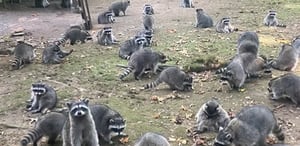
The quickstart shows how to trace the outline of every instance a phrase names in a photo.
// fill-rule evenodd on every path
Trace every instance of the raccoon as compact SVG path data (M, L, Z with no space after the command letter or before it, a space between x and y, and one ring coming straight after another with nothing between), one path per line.
M23 137L20 143L21 143L21 146L26 146L30 143L33 143L33 146L37 146L38 141L44 136L48 136L48 144L55 144L55 141L57 137L61 132L63 128L65 122L67 118L67 114L65 113L51 112L39 117L35 125L34 129L31 130L24 136Z
M56 106L57 102L57 96L55 91L53 88L46 84L38 82L39 83L33 83L31 89L31 96L29 105L26 106L28 111L32 112L33 113L45 112L45 110L50 110L54 108Z
M127 8L130 4L130 0L123 0L119 1L113 2L109 8L109 11L113 12L115 16L119 16L119 13L122 11L125 17L125 14L126 16L125 12Z
M106 46L107 45L111 45L118 44L117 41L112 32L112 27L105 27L100 31L99 31L97 35L98 43L98 44Z
M154 14L154 10L152 6L149 4L145 4L143 10L143 14L146 15L153 15Z
M194 27L203 28L208 28L213 26L213 21L211 17L202 10L204 9L198 8L200 9L196 9L196 26Z
M296 37L292 40L292 42L291 43L294 49L295 49L299 52L297 53L300 54L300 35Z
M271 99L276 100L282 98L288 98L292 100L292 102L299 106L300 102L300 98L299 91L298 89L300 88L300 77L292 73L288 73L272 79L271 79L268 84L268 88L269 94Z
M159 134L151 132L148 132L144 134L134 145L135 146L170 146L170 145L167 139L163 136Z
M68 101L67 106L69 110L68 118L63 128L62 134L63 136L63 146L79 146L83 145L94 146L99 146L97 133L95 123L93 119L93 116L88 105L89 100L87 99L77 101L73 102L69 102Z
M104 12L100 14L99 13L98 20L98 24L107 24L114 23L115 19L113 17L113 13L110 11L106 11Z
M270 63L269 64L275 69L283 71L294 71L297 66L298 62L298 54L297 49L293 48L291 45L285 44L281 47L281 51L280 51L278 56L277 59L270 61Z
M252 53L256 56L258 55L259 41L259 40L258 36L256 32L252 32L246 31L248 32L244 32L239 36L237 44L237 52L238 54L245 53L245 52Z
M284 135L281 129L277 123L276 119L274 115L271 110L267 107L262 105L253 105L255 106L245 107L237 114L235 118L231 120L225 129L221 128L215 140L214 145L217 146L224 146L234 144L234 145L257 146L267 146L266 141L267 136L272 132L280 141L284 141Z
M230 120L230 118L228 114L227 113L216 100L212 99L203 104L199 110L195 117L196 117L197 128L197 132L202 133L206 131L213 131L217 132L220 127L226 127L228 124Z
M228 82L229 86L230 84L231 89L237 89L239 90L244 84L247 77L246 71L245 68L246 65L243 60L248 57L247 56L247 55L250 56L249 53L242 53L244 54L239 54L235 56L233 60L231 61L227 67L223 68L220 69L216 71L216 74L221 74L221 80L224 81Z
M42 63L47 64L58 64L63 62L64 58L70 55L73 51L73 49L72 49L68 52L63 52L57 44L50 44L50 45L46 47L43 51L42 58Z
M120 79L122 80L132 72L134 71L134 76L136 80L139 80L142 74L144 73L145 69L151 69L153 73L156 73L156 71L158 63L164 63L167 61L165 55L159 52L155 52L150 49L148 49L144 48L146 49L141 49L132 54L128 63L128 68L120 75Z
M153 35L152 31L148 30L143 30L139 32L135 35L137 36L144 37L146 41L145 42L143 46L146 47L150 47L152 44L152 39Z
M131 55L136 51L142 49L146 41L146 39L142 36L135 36L133 39L127 40L123 43L121 45L119 51L119 57L123 59L129 60Z
M128 135L123 132L126 126L125 122L126 122L120 114L116 111L112 109L106 105L100 104L97 105L91 105L90 108L92 114L96 125L96 129L99 137L103 139L104 141L109 143L111 144L114 142L111 140L113 137L120 136L126 136Z
M272 10L271 9L265 17L264 20L264 25L269 26L285 27L287 26L283 24L279 24L279 23L276 17L277 14L276 11Z
M146 13L143 17L143 23L144 29L149 31L154 32L153 28L154 22L154 17L153 19L152 15L147 15Z
M181 0L181 6L185 8L194 8L193 4L193 0Z
M11 70L17 70L23 68L25 64L30 64L34 60L36 56L35 51L32 45L22 42L18 42L18 43L14 50L14 60L11 64Z
M216 32L221 33L230 33L234 31L235 30L233 26L231 25L230 18L228 17L223 17L216 25Z
M82 42L80 43L85 43L86 40L91 40L92 38L93 37L89 34L90 33L86 31L81 29L76 28L72 27L74 28L69 28L64 35L63 39L66 40L70 40L70 44L73 45L78 41Z
M144 89L146 89L153 88L157 86L161 83L164 82L169 85L172 90L186 91L190 91L192 90L192 86L193 78L189 75L184 72L177 67L168 67L160 73L159 77L153 82L144 85Z
M272 71L270 66L269 66L266 58L260 56L258 57L250 64L249 65L246 70L247 70L247 78L259 78L264 76L267 77L271 77L272 75Z

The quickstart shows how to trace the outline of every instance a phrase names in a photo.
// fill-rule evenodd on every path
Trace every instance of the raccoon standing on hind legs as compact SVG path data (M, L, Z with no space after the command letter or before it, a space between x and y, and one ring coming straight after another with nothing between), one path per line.
M36 56L35 51L32 45L22 42L18 42L18 43L14 50L14 61L12 61L10 70L17 70L23 68L25 64L30 64L34 60Z
M153 27L154 23L154 19L152 15L144 14L143 19L143 25L145 30L150 31L153 33L154 31Z
M275 117L272 111L267 107L263 105L256 105L254 106L244 107L236 116L235 118L231 120L227 126L223 128L220 128L219 132L214 142L214 146L228 146L233 144L237 146L267 146L266 139L270 133L275 135L279 141L284 141L285 137L284 134L279 126Z
M94 120L90 109L88 106L89 99L84 99L82 100L77 101L73 102L70 102L66 104L69 110L68 118L64 125L62 133L63 141L63 146L80 146L86 144L84 145L91 146L99 146L98 139L98 137Z
M144 89L146 89L153 88L157 86L161 83L164 82L169 85L172 90L187 91L191 91L193 87L192 84L193 84L193 80L192 76L189 75L182 71L177 67L168 67L162 71L157 79L153 82L144 85Z

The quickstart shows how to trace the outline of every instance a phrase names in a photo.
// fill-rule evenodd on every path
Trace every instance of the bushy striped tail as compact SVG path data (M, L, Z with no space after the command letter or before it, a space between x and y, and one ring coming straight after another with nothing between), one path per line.
M65 44L67 40L65 36L64 37L59 39L60 40L55 41L54 44L58 46L63 45Z
M37 146L37 141L44 135L40 132L42 131L38 129L32 129L34 130L30 130L26 135L25 134L21 141L20 144L21 142L21 146L26 146L30 143L33 143L33 146Z
M144 84L144 89L149 89L157 87L161 82L162 84L162 79L161 81L159 77L158 79L153 82L149 83L145 85Z
M225 68L221 68L216 71L216 74L221 74L227 71L227 70L226 66Z
M279 141L284 141L285 140L285 136L281 128L278 124L276 124L272 131L275 136L276 136Z
M283 27L286 28L288 26L284 24L278 24L275 26L279 27Z
M14 60L11 64L11 66L12 70L16 70L21 69L24 65L25 64L24 60L20 57L18 57L16 56Z
M122 80L131 73L134 69L134 67L130 66L129 67L128 66L122 74L121 74L119 78Z
M119 54L120 58L128 60L130 60L130 56L128 55L120 55Z

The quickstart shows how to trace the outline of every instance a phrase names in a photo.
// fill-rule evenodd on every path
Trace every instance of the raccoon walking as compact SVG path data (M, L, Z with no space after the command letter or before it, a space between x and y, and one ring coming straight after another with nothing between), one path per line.
M112 32L112 27L105 27L100 31L99 31L97 35L98 43L98 44L106 46L107 45L112 45L117 44L117 41Z
M277 123L276 119L274 115L271 110L267 107L262 105L254 105L256 106L245 107L237 114L235 118L231 120L225 129L221 128L215 140L215 146L224 146L233 144L235 145L254 146L267 146L266 141L268 134L273 133L280 141L284 141L284 135L281 129Z
M277 14L276 11L272 10L271 9L265 17L264 20L264 25L269 26L285 27L287 26L283 24L279 24L278 19L276 17Z
M173 90L187 91L191 91L192 90L193 78L189 75L184 72L177 67L168 67L162 71L157 79L153 82L144 85L144 89L146 89L153 88L157 86L161 83L164 82L169 85L169 87Z
M113 13L110 11L106 11L104 12L100 14L99 13L98 20L98 24L107 24L114 23L115 19L113 17Z
M68 109L69 109L69 113L68 118L63 128L63 146L80 146L86 144L84 145L91 146L99 146L97 133L95 123L89 107L88 106L89 99L84 99L83 100L67 103Z
M213 26L213 21L211 17L206 13L205 13L203 9L199 8L200 9L196 9L196 26L194 27L203 28L208 28Z
M299 92L300 86L300 77L292 73L288 73L275 78L274 78L269 81L268 86L269 95L271 99L276 100L282 98L288 98L294 103L299 106L300 102L300 90Z
M221 127L226 127L228 124L230 120L229 116L227 113L216 100L209 100L209 101L203 104L200 108L196 115L197 131L201 133L207 131L213 131L217 132L217 130Z
M42 58L42 62L45 64L59 64L63 62L64 58L70 55L73 51L73 49L72 49L68 52L64 52L60 49L59 45L55 44L52 44L48 46L43 50Z
M120 114L116 111L112 109L106 105L100 104L96 105L91 105L90 108L91 112L93 116L94 122L95 122L98 135L100 137L105 141L111 144L113 143L112 138L118 136L126 136L128 135L123 132L126 126L125 122L126 122Z
M130 0L122 0L120 1L113 2L109 8L109 11L113 12L115 16L119 16L121 11L122 11L125 17L126 13L125 12L126 10L130 4Z
M121 45L119 51L119 57L123 59L129 60L131 55L138 50L142 49L146 41L146 39L142 36L135 36L133 39L127 40L123 43Z
M11 69L13 70L17 70L23 68L25 64L30 64L35 58L36 57L34 49L32 45L22 42L18 42L18 43L14 50L14 60L11 64Z
M68 29L64 35L63 40L70 40L70 45L73 45L78 41L82 42L80 43L85 43L86 40L91 40L92 38L89 32L85 30L80 29L76 27L72 27Z
M48 144L54 144L57 137L61 132L63 128L63 126L67 118L67 114L63 113L51 112L52 113L47 113L47 114L40 117L38 119L35 125L34 129L30 130L22 139L20 143L21 143L21 146L26 146L30 143L33 143L33 146L37 146L38 141L44 136L50 137L48 139Z
M45 110L49 110L53 109L56 105L57 101L57 97L56 92L53 88L46 84L42 83L33 83L31 89L31 96L30 103L31 104L27 105L28 109L28 111L32 112L32 113L45 112Z
M151 132L148 132L144 134L134 145L135 146L170 146L170 145L167 139L163 136L159 134Z
M230 18L228 17L223 17L218 23L217 21L216 28L216 32L221 33L230 33L234 31L235 30L233 26L231 25Z
M122 80L132 72L134 71L134 76L136 80L139 80L142 74L144 73L145 69L149 69L149 68L154 72L152 73L156 73L158 63L165 63L166 61L166 57L164 54L157 52L150 50L152 49L148 49L144 48L146 49L141 49L132 54L128 63L128 68L120 75L120 79Z
M294 71L297 66L298 62L299 55L297 49L292 47L291 45L285 44L282 47L276 60L272 60L270 63L271 66L275 69L285 71Z

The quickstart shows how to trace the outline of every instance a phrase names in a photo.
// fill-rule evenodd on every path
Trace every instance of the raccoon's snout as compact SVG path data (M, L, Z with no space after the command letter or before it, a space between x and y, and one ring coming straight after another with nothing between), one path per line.
M78 117L85 115L85 112L81 111L77 111L74 115L76 116L80 116Z
M93 40L92 36L90 35L86 37L86 40Z

